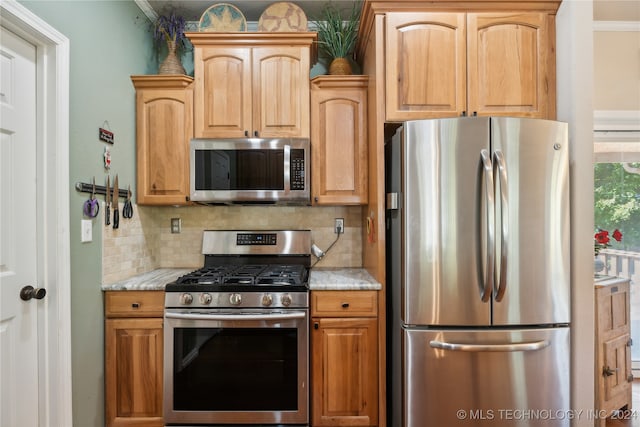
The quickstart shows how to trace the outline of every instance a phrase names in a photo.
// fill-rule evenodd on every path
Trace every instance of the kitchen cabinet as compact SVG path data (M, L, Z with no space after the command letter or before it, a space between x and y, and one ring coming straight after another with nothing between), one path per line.
M163 321L164 291L107 291L105 296L105 415L107 427L141 426L152 427L164 427L162 404L163 392Z
M596 395L596 405L598 411L605 411L608 417L615 411L621 409L631 409L632 397L631 345L630 330L630 290L629 279L614 279L608 282L597 283L595 287L596 349L596 376L597 380ZM605 421L603 417L598 422L600 426L604 427Z
M189 142L193 135L193 98L192 77L180 75L146 75L131 77L136 90L136 123L137 203L143 205L184 205L189 203Z
M311 426L378 426L378 362L377 291L311 291Z
M187 33L194 47L194 74L195 78L194 115L195 138L285 137L309 137L309 76L312 57L312 46L317 33Z
M387 59L386 94L386 117L388 121L395 121L464 115L503 115L553 119L555 115L555 17L547 13L526 11L522 12L486 12L470 13L448 12L389 12L386 16L386 43L385 54Z
M312 175L311 185L313 205L345 205L366 204L368 195L367 178L368 165L367 160L367 98L368 76L317 76L311 82L311 109Z

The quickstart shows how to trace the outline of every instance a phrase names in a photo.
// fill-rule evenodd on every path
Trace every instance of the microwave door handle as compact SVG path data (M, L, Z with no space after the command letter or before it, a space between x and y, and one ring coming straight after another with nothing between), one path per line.
M215 314L193 313L179 313L165 312L165 318L188 320L214 320L225 321L229 320L240 321L247 321L264 320L268 321L275 320L280 320L304 318L307 314L302 311L292 311L294 312L267 314Z
M284 148L284 192L289 193L291 189L290 186L290 175L291 153L291 146L285 143Z

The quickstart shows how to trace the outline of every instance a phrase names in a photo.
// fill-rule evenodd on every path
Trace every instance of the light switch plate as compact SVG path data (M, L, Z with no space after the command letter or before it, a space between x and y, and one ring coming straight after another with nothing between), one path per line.
M83 243L92 241L92 221L90 220L81 220L81 242Z

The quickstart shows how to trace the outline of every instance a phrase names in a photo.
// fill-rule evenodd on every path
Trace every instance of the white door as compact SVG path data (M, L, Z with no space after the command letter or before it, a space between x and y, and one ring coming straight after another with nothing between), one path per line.
M36 200L36 65L36 46L0 27L0 262L0 427L38 427L39 408L38 377L38 305L46 304L46 300L31 299L24 302L20 297L20 291L25 286L30 285L37 289Z

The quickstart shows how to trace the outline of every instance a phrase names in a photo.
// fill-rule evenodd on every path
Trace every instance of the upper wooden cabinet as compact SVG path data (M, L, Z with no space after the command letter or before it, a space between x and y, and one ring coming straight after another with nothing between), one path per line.
M189 190L189 142L193 135L193 103L192 78L184 75L142 75L140 76L131 76L136 92L137 203L143 205L181 205L188 204Z
M387 35L386 48L387 76L386 89L386 115L388 120L405 120L425 118L427 114L431 117L449 117L459 115L466 107L466 64L465 15L457 13L389 13L386 18Z
M317 33L187 33L194 47L195 96L194 101L194 133L196 138L285 137L309 137L309 75L313 52L312 47Z
M311 82L311 112L312 179L311 184L313 205L339 205L362 204L367 202L368 188L367 184L368 176L366 125L368 76L317 76Z
M485 116L494 115L503 115L555 119L555 17L546 14L529 12L527 13L471 13L467 15L467 112Z
M546 13L528 11L524 12L481 12L477 13L439 12L390 12L386 14L386 119L392 121L464 115L502 115L544 118L555 118L555 95L554 16Z

